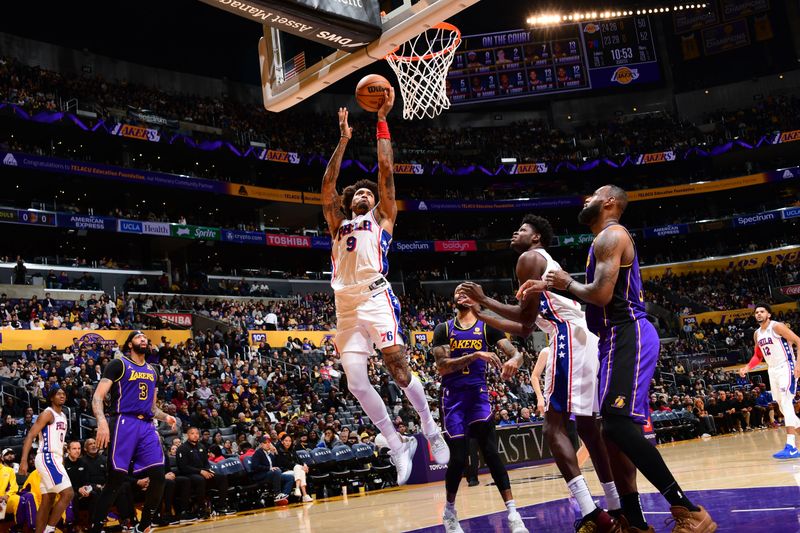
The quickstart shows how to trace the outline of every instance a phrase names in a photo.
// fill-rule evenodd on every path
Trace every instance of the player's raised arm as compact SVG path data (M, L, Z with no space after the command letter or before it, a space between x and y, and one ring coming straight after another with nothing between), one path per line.
M33 440L35 436L40 434L46 426L54 421L54 416L50 411L46 410L40 414L26 436L23 445L22 453L20 461L19 472L23 476L27 474L28 462L28 458L32 445Z
M328 163L322 182L321 197L324 215L333 238L341 223L345 218L340 207L340 197L336 189L337 182L344 153L347 145L352 136L352 129L348 123L348 112L346 108L340 108L338 112L340 131L340 137L339 142Z
M393 106L395 98L395 88L391 87L387 90L384 103L378 111L377 140L378 168L378 184L380 200L377 206L377 210L380 216L379 222L383 228L392 233L397 214L397 207L395 193L393 152L390 135L386 119Z
M606 229L598 235L594 242L594 254L596 262L594 280L586 285L576 281L566 272L562 270L548 272L546 279L549 286L557 289L566 291L587 303L600 307L606 306L612 299L620 268L621 260L626 248L631 241L624 229L620 226L615 226Z

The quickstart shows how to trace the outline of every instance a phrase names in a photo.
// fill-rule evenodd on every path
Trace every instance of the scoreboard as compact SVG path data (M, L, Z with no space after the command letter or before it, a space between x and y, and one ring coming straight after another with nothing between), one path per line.
M466 36L456 54L446 80L447 94L453 104L583 90L601 87L610 87L657 82L661 80L649 19L645 17L631 17L609 21L564 25L551 28L521 30Z

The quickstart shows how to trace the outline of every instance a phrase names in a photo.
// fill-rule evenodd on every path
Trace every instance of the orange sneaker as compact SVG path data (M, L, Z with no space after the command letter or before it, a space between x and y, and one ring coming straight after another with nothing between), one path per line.
M626 517L621 513L615 513L610 512L611 515L614 516L619 523L623 533L655 533L655 529L651 526L648 526L648 529L641 529L637 527L630 525Z
M702 506L698 506L698 512L690 512L687 508L679 506L672 506L670 509L675 524L672 530L673 533L714 533L718 527L706 510Z

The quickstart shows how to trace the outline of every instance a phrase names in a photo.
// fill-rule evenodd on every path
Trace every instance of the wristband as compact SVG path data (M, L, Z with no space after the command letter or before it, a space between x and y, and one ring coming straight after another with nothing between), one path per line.
M568 293L570 285L576 280L572 279L571 279L567 285L566 284L565 291L567 291Z
M377 136L376 134L377 139L386 139L390 140L391 138L387 121L378 121L377 124Z

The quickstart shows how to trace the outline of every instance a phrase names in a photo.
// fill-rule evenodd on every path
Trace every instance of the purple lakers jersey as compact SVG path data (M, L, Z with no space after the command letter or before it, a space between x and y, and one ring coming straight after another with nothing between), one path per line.
M603 307L587 304L586 311L586 318L589 329L596 334L611 327L638 320L646 320L646 313L641 276L638 261L638 254L634 243L634 257L630 264L620 266L618 277L614 289L611 301ZM593 243L589 250L586 269L586 283L593 283L595 275L596 262Z
M154 415L152 408L156 385L157 375L153 367L149 364L139 365L126 357L110 361L108 367L117 366L121 362L122 369L116 368L112 370L118 377L111 388L111 414L122 414L150 418Z

